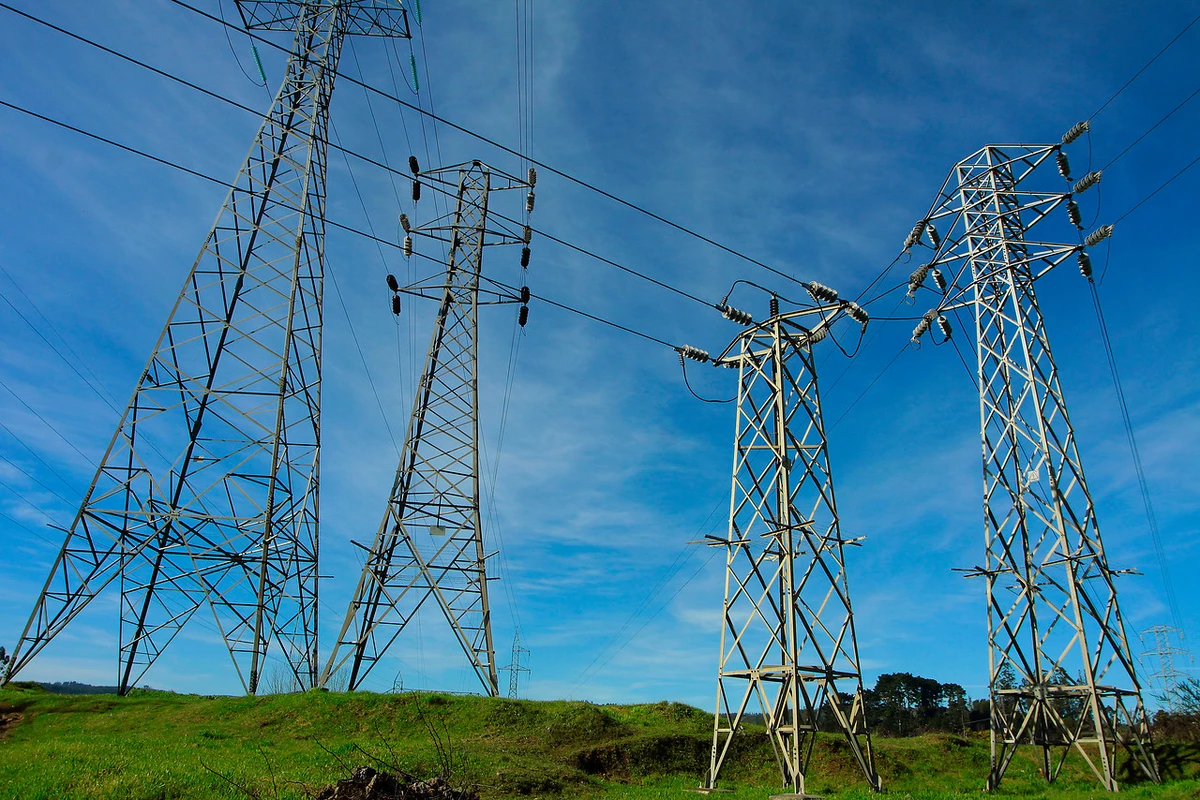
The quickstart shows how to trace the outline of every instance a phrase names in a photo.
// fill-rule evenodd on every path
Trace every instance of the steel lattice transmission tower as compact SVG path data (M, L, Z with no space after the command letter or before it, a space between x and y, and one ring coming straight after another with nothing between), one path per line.
M1180 711L1179 685L1188 679L1186 673L1176 667L1176 657L1190 657L1189 651L1172 645L1172 636L1182 640L1179 629L1164 625L1157 625L1142 631L1141 636L1144 644L1147 637L1151 638L1153 647L1142 654L1143 659L1156 659L1158 668L1146 677L1149 682L1157 681L1162 684L1163 694L1157 698L1171 711Z
M760 706L785 786L798 796L805 794L805 780L818 729L842 732L852 755L872 789L881 789L866 721L857 643L843 551L848 542L841 537L812 348L846 315L867 326L867 313L854 303L839 300L832 290L814 283L807 285L818 305L780 314L773 296L770 319L755 324L746 313L723 306L727 316L750 326L712 363L740 370L729 529L726 537L710 537L709 545L726 549L725 592L712 756L704 787L713 790L752 699ZM683 347L680 355L707 361L707 353Z
M345 35L408 37L406 14L398 5L354 1L237 2L246 28L296 32L284 79L181 292L61 549L4 678L7 682L114 580L120 584L120 691L132 688L189 619L207 602L247 692L256 692L270 642L274 639L298 685L313 686L317 676L317 595L322 307L328 114L340 52Z
M509 673L508 699L519 699L519 692L520 674L528 675L532 672L528 667L523 665L522 656L528 657L531 651L521 644L520 632L518 628L514 633L510 665L501 668Z
M349 664L349 689L357 689L397 637L430 597L440 608L488 694L498 696L498 680L491 626L486 553L482 534L480 508L478 365L478 306L484 303L521 303L520 322L524 325L529 297L527 288L518 295L481 275L484 250L490 246L525 244L521 262L528 264L529 227L512 230L488 214L490 197L494 192L526 191L526 209L532 211L534 171L523 181L476 161L416 174L414 198L422 184L455 198L451 214L416 228L403 216L407 250L411 250L413 233L449 244L446 271L398 291L440 301L398 468L382 522L370 548L337 643L322 676L322 683Z
M1115 771L1118 746L1149 779L1159 780L1139 684L1117 601L1114 572L1108 563L1034 286L1035 281L1066 260L1074 257L1085 277L1092 277L1087 249L1112 233L1106 225L1075 244L1049 244L1029 232L1048 218L1081 225L1077 196L1100 181L1098 172L1072 182L1064 148L1087 128L1081 123L1057 145L986 146L954 167L926 218L911 233L905 247L932 245L932 257L910 277L910 292L931 291L939 298L914 331L914 343L935 327L937 344L948 342L953 330L947 316L966 308L974 312L983 452L986 562L969 573L984 578L987 586L992 758L988 787L997 788L1019 744L1039 747L1045 778L1053 782L1070 752L1080 755L1107 790L1117 790ZM1048 161L1056 161L1069 191L1036 189L1037 170Z

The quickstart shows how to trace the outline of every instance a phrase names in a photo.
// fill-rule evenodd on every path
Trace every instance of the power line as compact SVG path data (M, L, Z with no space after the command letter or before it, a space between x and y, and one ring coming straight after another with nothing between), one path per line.
M28 444L10 428L2 422L0 422L0 428L11 437L27 451L52 474L56 477L71 491L75 491L75 487L60 473L46 461Z
M68 358L27 318L21 312L10 299L0 291L0 299L4 300L10 307L52 351L62 359L68 366L110 409L119 414L121 411L92 380L82 374Z
M1101 171L1106 171L1150 134L1186 105L1200 93L1200 88L1198 88L1153 125L1134 140L1106 164L1101 169Z
M54 542L29 526L4 512L0 510L0 517L23 529L47 544L58 548L58 543ZM33 507L44 515L46 514L35 506ZM18 498L25 499L22 495L17 494ZM5 488L9 488L11 492L12 488L5 485Z
M326 268L334 288L335 293L348 325L351 335L365 372L368 382L381 414L386 429L398 456L400 451L397 441L390 425L390 421L374 382L373 378L351 318L340 290L332 265L326 261Z
M71 506L72 502L56 490L48 486L28 471L18 464L5 457L0 456L0 462L7 464L19 472L31 481L50 493L63 502Z
M531 157L526 158L521 152L435 114L365 82L338 71L337 76L430 118L435 123L440 123L520 159L524 159L542 169L627 207L738 258L765 269L778 276L799 284L804 284L799 279L735 249L721 243L632 202L617 196L597 186ZM229 27L237 27L181 0L169 0L173 3L206 18L215 23ZM282 52L288 52L286 48L252 32L247 32L251 37Z
M92 139L226 188L231 186L226 182L175 162L52 118L0 99L0 105ZM674 350L678 347L662 339L631 328L541 295L531 294L532 297L557 308L576 314ZM400 245L345 224L326 218L325 223L330 226L400 250ZM511 291L517 291L516 287L492 280L498 285ZM434 257L415 254L439 263ZM281 207L298 210L281 202Z
M1200 161L1199 155L1190 162L1119 217L1112 223L1114 225L1122 221L1172 183Z
M1153 57L1095 111L1088 119L1093 119L1103 111L1139 77L1169 49L1192 27L1200 20L1200 15L1197 15Z
M65 347L68 351L93 380L98 388L104 392L109 398L115 401L111 393L88 364L75 350L54 324L30 297L16 280L1 264L0 273L7 277L24 300L40 318L43 322ZM40 332L33 328L40 336Z
M564 240L540 229L528 225L530 233L534 234L631 275L692 301L700 304L712 310L716 305L696 295L655 278L647 274L603 256L583 247ZM525 223L489 209L489 215L514 225L523 227ZM438 194L449 196L454 194L442 186L433 185L431 188Z
M1131 416L1120 377L1111 340L1095 282L1089 279L1088 283L1106 357L1134 466L1148 524L1162 575L1166 597L1175 627L1184 632L1184 625L1171 579L1157 518L1150 495L1148 482L1132 423Z
M903 346L881 370L876 375L855 399L832 424L828 426L827 430L831 430L836 427L865 396L909 347L911 342L906 341Z
M78 454L82 457L89 466L94 466L92 460L85 454L73 443L68 439L52 424L27 402L14 390L0 379L0 386L15 398L31 413L60 438L65 443Z
M0 6L34 22L186 87L260 118L261 112L217 92L210 90L87 38L0 2ZM383 154L383 163L342 145L335 132L330 146L342 153L343 157L351 156L388 173L398 205L404 208L393 177L398 175L407 179L407 174L391 166L373 107L370 102L370 91L365 83L356 81L364 90L370 113ZM695 295L584 248L573 244L544 231L534 229L538 235L691 300L712 308L712 304ZM368 220L368 226L374 234L366 207L348 159L346 163L355 189ZM361 67L356 51L350 41L351 53L361 73ZM523 224L498 214L493 215L515 224ZM431 157L426 144L426 157Z

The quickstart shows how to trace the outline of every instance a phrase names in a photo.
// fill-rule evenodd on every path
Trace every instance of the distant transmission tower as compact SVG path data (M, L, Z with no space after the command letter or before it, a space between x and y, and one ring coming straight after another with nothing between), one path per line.
M814 283L807 285L818 305L780 314L777 299L772 297L770 319L755 324L748 314L721 304L726 316L749 327L712 363L740 370L729 530L726 537L709 537L711 546L726 548L726 575L713 747L705 788L714 789L752 699L758 701L786 788L801 797L818 730L841 731L854 760L872 789L881 789L866 721L858 650L843 554L844 545L858 543L842 539L834 494L812 346L828 336L835 322L847 315L866 326L867 313L853 302L839 301L835 291ZM680 355L707 362L708 353L684 346Z
M120 584L120 692L131 689L200 606L209 603L246 692L257 691L270 640L274 639L300 687L314 686L317 675L317 592L321 345L328 107L343 40L346 34L408 38L407 18L401 7L342 0L278 2L237 0L246 28L296 32L285 77L185 284L67 536L3 679L7 683L114 579Z
M478 305L486 303L521 303L518 320L523 327L527 317L528 288L516 293L482 276L483 249L495 245L523 244L521 264L528 265L531 228L509 229L487 214L492 192L525 190L525 208L532 212L535 171L524 181L477 162L418 173L416 159L412 158L415 200L423 183L456 199L453 213L416 228L402 215L406 251L411 253L413 233L449 243L446 271L397 291L394 308L398 313L400 293L440 300L440 305L399 464L384 517L371 547L336 645L323 674L322 682L350 662L349 689L357 689L399 634L430 597L442 611L488 695L499 695L491 627L487 567L480 517L478 379Z
M1148 676L1148 680L1152 682L1156 681L1162 686L1163 692L1161 699L1169 711L1180 711L1179 685L1186 679L1187 675L1176 667L1176 658L1190 655L1186 649L1172 646L1171 637L1181 638L1179 629L1170 626L1158 625L1142 631L1141 636L1144 644L1147 637L1151 638L1152 648L1143 653L1143 659L1152 658L1157 661L1157 669Z
M522 655L529 656L530 650L521 645L520 633L519 628L514 634L511 659L510 664L502 669L509 673L509 679L508 698L513 699L519 699L519 678L521 674L530 674L530 668L523 666Z
M1087 129L1081 123L1059 145L986 146L955 167L926 218L910 234L905 249L930 241L932 257L910 277L910 295L922 289L931 277L938 300L914 330L914 343L936 327L935 344L954 343L948 316L963 308L974 311L983 450L986 563L970 572L987 580L990 667L992 763L987 786L997 788L1020 743L1040 747L1043 774L1053 782L1071 752L1078 753L1107 790L1116 791L1116 751L1121 745L1148 779L1158 779L1141 692L1117 601L1114 573L1108 564L1033 283L1063 261L1074 257L1086 278L1092 275L1087 249L1110 235L1111 226L1101 227L1077 244L1053 244L1030 237L1028 231L1052 213L1065 215L1078 229L1081 215L1075 197L1100 181L1094 172L1069 185L1071 191L1033 191L1025 184L1046 160L1056 161L1063 178L1071 179L1064 147Z

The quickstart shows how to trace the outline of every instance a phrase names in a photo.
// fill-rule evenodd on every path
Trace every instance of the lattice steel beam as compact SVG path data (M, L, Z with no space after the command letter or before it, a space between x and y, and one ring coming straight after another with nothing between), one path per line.
M358 3L316 0L302 3L241 3L238 7L248 21L270 4L281 14L268 28L296 32L284 79L183 288L65 540L3 679L8 682L114 580L120 584L120 692L133 687L201 606L208 604L247 693L256 693L270 642L274 639L298 686L311 687L317 679L317 631L321 341L328 107L344 36L370 28L369 8ZM380 35L408 36L403 25L373 31Z
M829 334L830 326L847 313L866 325L866 313L854 304L836 300L836 294L813 283L819 306L780 314L774 300L771 317L746 329L714 363L740 369L729 534L709 544L727 549L725 592L712 756L704 787L713 790L751 701L756 699L763 715L785 787L798 797L805 795L805 780L818 729L841 731L870 788L881 789L866 721L859 658L843 551L847 541L842 538L834 494L812 346Z
M986 562L969 573L985 578L988 602L992 762L987 786L996 789L1020 744L1038 747L1044 775L1053 782L1071 752L1081 757L1106 789L1116 791L1116 748L1125 748L1132 763L1150 779L1159 780L1141 691L1118 606L1114 572L1108 564L1034 286L1035 280L1074 255L1088 278L1092 272L1084 245L1036 241L1029 232L1053 213L1078 225L1080 217L1074 196L1099 181L1098 172L1072 184L1063 145L986 146L954 168L930 213L912 232L906 247L931 242L934 256L910 278L910 293L923 291L927 277L934 276L936 304L913 333L917 342L937 323L944 343L953 333L947 316L965 308L974 311L983 450ZM1053 157L1072 192L1033 189L1038 168ZM1089 245L1102 240L1112 229L1103 228L1086 238Z
M357 689L427 600L434 599L488 694L497 696L498 686L488 592L487 558L481 528L479 475L478 324L484 249L493 245L528 244L530 230L507 229L488 215L489 196L496 191L527 190L527 207L532 209L532 169L529 180L520 180L477 162L419 173L415 182L454 195L454 213L423 226L405 229L413 234L439 239L449 244L447 271L401 290L410 295L439 298L440 305L386 512L371 546L336 645L322 675L322 683L348 664L350 689ZM499 302L523 302L505 290L485 287L484 293Z

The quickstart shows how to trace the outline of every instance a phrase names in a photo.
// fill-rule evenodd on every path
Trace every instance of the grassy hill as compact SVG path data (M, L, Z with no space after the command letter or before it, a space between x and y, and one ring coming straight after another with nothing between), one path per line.
M142 691L129 697L56 695L32 686L0 690L0 797L32 800L72 798L138 800L174 798L301 798L348 775L355 765L390 766L423 778L438 774L448 764L454 782L479 784L482 797L687 799L684 789L697 786L709 758L712 715L675 703L600 706L579 702L537 702L432 694L311 693L254 698L204 697ZM987 738L934 735L904 739L876 739L878 766L889 795L914 800L1000 796L1076 800L1104 795L1075 763L1054 787L1047 788L1027 754L1018 755L1000 792L990 796L980 791L988 763ZM779 787L773 757L761 727L746 730L723 782L737 791L718 797L763 799ZM1164 786L1129 784L1123 796L1167 799L1200 798L1200 760L1196 746L1165 743L1159 752L1170 781ZM836 736L819 740L810 774L809 791L840 798L867 798L846 749Z

